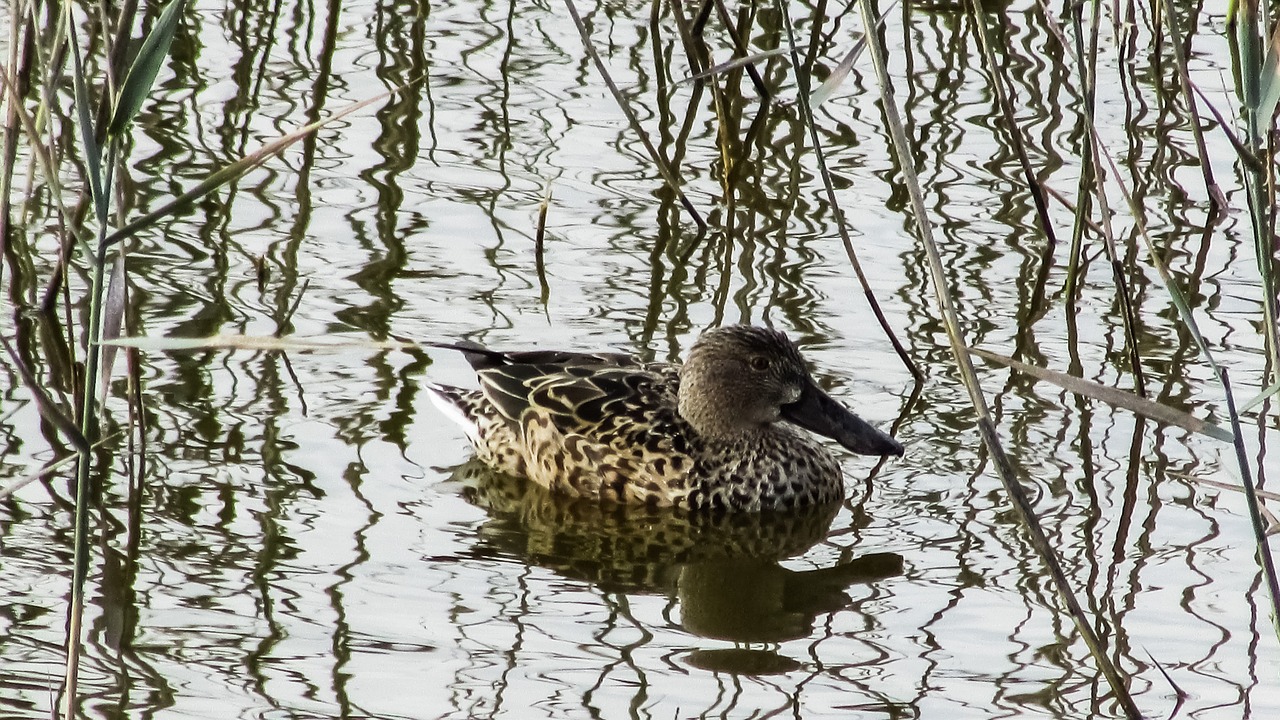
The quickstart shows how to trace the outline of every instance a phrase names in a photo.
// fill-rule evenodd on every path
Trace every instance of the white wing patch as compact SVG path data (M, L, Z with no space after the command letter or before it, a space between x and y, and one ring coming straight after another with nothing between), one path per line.
M480 444L480 435L477 423L459 404L456 389L427 382L425 386L434 405L448 418L460 426L473 446Z

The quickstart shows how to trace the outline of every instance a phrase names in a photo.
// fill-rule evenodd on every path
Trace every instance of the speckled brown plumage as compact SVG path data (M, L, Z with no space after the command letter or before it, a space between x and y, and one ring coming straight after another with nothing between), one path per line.
M492 517L477 533L482 544L555 570L568 577L602 583L612 588L651 592L672 590L673 575L684 565L728 562L747 559L771 562L800 554L825 537L841 505L834 503L785 512L739 513L682 512L679 508L605 504L550 491L531 482L500 473L476 458L453 469L453 480L462 485L462 495Z
M557 493L609 502L732 511L780 510L830 502L843 497L841 470L835 458L801 427L832 437L852 451L867 454L902 454L902 446L834 401L813 382L796 347L780 332L751 326L732 326L706 332L694 345L685 366L641 362L627 355L544 352L503 353L467 343L451 346L464 352L480 379L481 391L429 385L437 404L464 427L481 460L500 471L528 479Z

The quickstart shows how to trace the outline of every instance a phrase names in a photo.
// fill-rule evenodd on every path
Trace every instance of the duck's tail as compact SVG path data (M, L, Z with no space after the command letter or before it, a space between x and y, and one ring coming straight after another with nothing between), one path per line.
M479 444L480 434L476 414L477 401L481 400L479 391L460 388L452 386L426 382L425 387L433 404L448 418L462 427L469 441L475 446Z

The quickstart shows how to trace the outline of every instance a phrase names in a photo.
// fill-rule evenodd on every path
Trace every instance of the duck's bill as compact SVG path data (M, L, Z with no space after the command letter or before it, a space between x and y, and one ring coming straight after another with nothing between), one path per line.
M834 440L851 452L867 455L886 455L903 456L904 448L897 440L858 417L811 382L797 401L781 408L783 418L801 427Z

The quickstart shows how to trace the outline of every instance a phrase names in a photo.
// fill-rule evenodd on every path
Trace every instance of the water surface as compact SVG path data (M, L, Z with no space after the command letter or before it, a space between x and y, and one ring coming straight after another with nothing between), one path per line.
M779 99L764 104L740 72L722 78L722 122L709 87L675 83L692 73L672 5L611 2L579 6L609 70L711 228L704 236L668 189L588 57L561 3L260 5L195 2L188 10L158 92L140 116L127 169L129 213L141 213L285 131L402 83L405 90L327 128L187 214L129 243L130 321L139 335L186 338L230 334L367 339L474 340L506 348L616 349L678 359L703 329L732 322L770 323L800 341L822 385L905 442L907 457L883 465L844 454L848 502L810 516L726 530L571 506L473 472L463 434L430 406L420 382L473 383L467 364L452 352L144 351L145 448L114 435L96 517L104 529L89 583L82 717L684 718L689 717L973 718L1110 716L1118 711L990 469L942 327L865 58L819 114L819 132L860 262L888 320L926 375L920 395L877 324L852 272L801 121L786 57L771 57L759 71ZM1275 717L1280 660L1242 497L1200 481L1239 482L1230 447L980 364L1001 433L1071 578L1144 713L1168 717L1177 703L1154 658L1188 694L1182 717ZM883 28L900 103L969 343L1109 385L1132 388L1118 303L1099 237L1088 237L1086 285L1077 300L1064 294L1071 211L1054 205L1056 249L1039 227L1008 134L1019 132L1047 185L1074 198L1081 154L1080 92L1036 5L1015 2L986 16L1015 82L1016 128L998 114L970 19L955 9L902 3ZM1245 214L1211 224L1184 105L1169 101L1169 56L1156 56L1144 5L1133 49L1103 30L1097 127L1241 398L1262 386L1261 292ZM73 492L66 472L23 488L0 512L4 612L0 612L0 706L7 717L47 717L61 676ZM1142 323L1139 348L1153 398L1222 423L1223 397L1159 284L1117 193L1111 207ZM43 378L53 373L30 301L51 271L54 242L33 208L18 237L38 261L12 283L4 334L19 338ZM8 366L2 419L7 479L68 453ZM1222 17L1203 12L1182 19L1196 30L1191 76L1221 108L1235 108ZM820 80L852 46L858 13L829 6L813 49ZM1234 208L1245 206L1234 150L1208 122L1212 167ZM786 45L776 8L756 6L749 39L757 51ZM1246 414L1251 459L1276 442L1277 421ZM550 190L543 275L533 248L539 205ZM722 23L714 18L704 36L717 62L730 58ZM129 423L122 380L108 403L112 431ZM810 38L812 8L790 4L801 37ZM764 537L775 552L728 552Z

